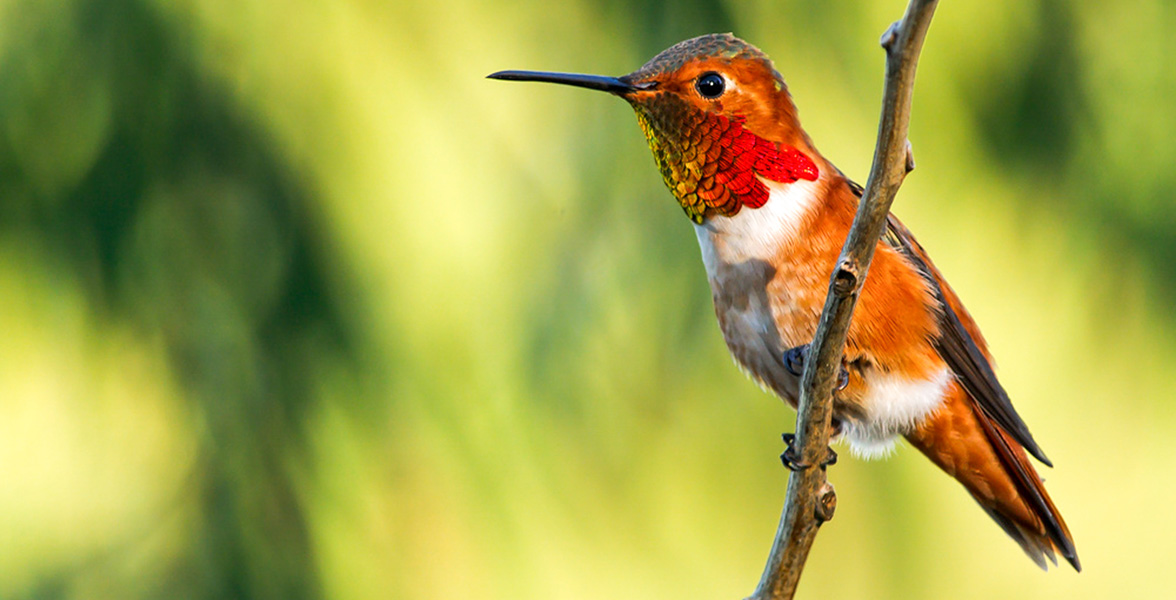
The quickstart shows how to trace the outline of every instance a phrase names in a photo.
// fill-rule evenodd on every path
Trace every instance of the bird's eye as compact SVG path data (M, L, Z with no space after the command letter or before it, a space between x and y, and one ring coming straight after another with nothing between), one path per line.
M708 72L699 77L695 86L700 95L708 99L715 99L722 95L725 90L725 82L722 76L714 72Z

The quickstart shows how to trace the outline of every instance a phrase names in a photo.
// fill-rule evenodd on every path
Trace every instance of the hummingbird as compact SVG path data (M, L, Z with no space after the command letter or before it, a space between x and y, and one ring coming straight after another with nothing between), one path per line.
M607 92L630 103L665 183L693 224L709 283L719 327L735 361L751 378L796 408L807 345L816 332L830 277L864 191L824 157L802 127L788 88L771 60L758 48L730 34L710 34L686 40L663 51L639 69L621 77L530 71L499 71L491 79L556 83ZM840 385L833 399L832 435L863 459L886 456L901 436L963 486L979 505L1042 569L1060 553L1077 571L1081 569L1071 534L1027 454L1052 467L995 375L989 348L974 320L910 231L891 213L849 326Z

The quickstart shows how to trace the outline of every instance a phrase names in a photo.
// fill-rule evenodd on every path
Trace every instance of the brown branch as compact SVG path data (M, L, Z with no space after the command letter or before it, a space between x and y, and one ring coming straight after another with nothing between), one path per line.
M829 438L833 389L838 377L851 316L895 195L914 163L907 135L915 71L919 54L938 0L911 0L901 21L892 24L879 41L886 52L886 77L880 126L872 167L862 200L832 277L825 305L815 337L810 346L802 379L796 427L795 448L802 464L814 465L790 474L786 502L770 557L756 591L748 600L791 600L820 524L831 518L837 497L820 464L824 460Z

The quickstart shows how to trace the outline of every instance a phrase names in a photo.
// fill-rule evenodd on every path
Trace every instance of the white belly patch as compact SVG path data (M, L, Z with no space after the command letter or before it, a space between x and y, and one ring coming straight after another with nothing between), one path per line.
M848 421L843 424L843 436L855 456L867 459L883 457L892 452L898 436L907 432L917 423L933 412L942 402L947 388L951 381L951 371L945 368L931 378L920 380L913 380L893 375L875 375L868 380L868 389L864 402L868 412L867 421Z

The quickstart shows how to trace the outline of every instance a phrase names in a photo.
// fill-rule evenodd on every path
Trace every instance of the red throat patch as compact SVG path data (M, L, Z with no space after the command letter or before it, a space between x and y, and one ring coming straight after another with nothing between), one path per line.
M767 202L769 195L767 187L757 176L776 182L789 183L802 179L812 181L818 179L819 171L810 158L796 149L768 141L744 129L742 119L737 119L729 130L734 134L727 137L731 138L730 152L723 152L719 158L720 166L715 175L715 184L723 184L737 197L741 204L753 209L761 207ZM733 160L726 158L733 155Z
M674 127L661 126L659 111L646 112L639 109L637 114L665 182L693 222L701 223L711 215L735 216L743 206L753 209L761 207L768 201L770 192L762 179L783 183L790 183L801 179L813 181L819 177L819 170L810 158L797 149L764 139L745 129L742 117L729 118L716 113L693 113L701 118L683 118L684 114L670 110Z

